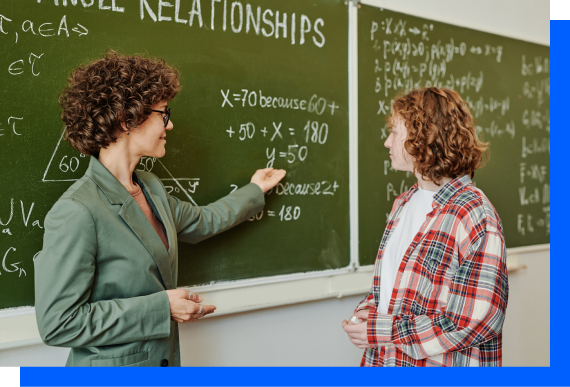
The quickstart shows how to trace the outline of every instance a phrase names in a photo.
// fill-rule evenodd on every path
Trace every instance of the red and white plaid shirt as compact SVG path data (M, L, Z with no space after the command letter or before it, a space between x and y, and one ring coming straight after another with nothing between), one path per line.
M380 245L375 267L371 292L358 306L355 311L370 310L367 326L369 344L376 346L365 351L361 366L501 366L502 350L502 328L507 305L508 289L504 236L500 218L482 191L473 186L468 175L448 182L434 197L433 207L402 259L395 281L387 314L378 313L382 257L388 241L399 221L402 210L417 189L417 184L396 199Z

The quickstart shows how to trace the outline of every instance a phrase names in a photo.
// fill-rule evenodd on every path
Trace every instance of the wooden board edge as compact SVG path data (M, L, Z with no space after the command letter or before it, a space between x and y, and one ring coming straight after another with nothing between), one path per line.
M444 16L436 11L428 14L423 11L419 12L414 8L413 3L405 2L391 2L387 5L385 0L359 0L359 4L375 7L416 17L435 21L460 27L465 28L509 38L550 47L550 40L545 38L536 38L535 36L524 33L520 31L513 31L511 25L504 28L498 28L487 25L480 22L473 22L470 18L470 13L461 12L467 16L463 17L456 15L450 17L447 13ZM506 3L506 8L513 3Z

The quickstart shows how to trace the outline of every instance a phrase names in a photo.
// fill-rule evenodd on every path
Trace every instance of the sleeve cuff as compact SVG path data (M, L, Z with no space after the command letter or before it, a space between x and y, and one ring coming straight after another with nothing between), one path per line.
M393 317L392 315L383 314L375 312L370 312L368 316L367 327L367 332L368 340L369 344L376 346L384 346L392 343L392 339Z
M171 321L170 310L170 303L166 291L161 291L147 296L148 311L145 315L145 318L149 319L150 324L153 328L154 337L161 338L170 336Z
M265 196L262 190L257 184L253 183L249 183L230 194L236 197L241 197L248 201L248 218L256 214L264 208L265 202Z

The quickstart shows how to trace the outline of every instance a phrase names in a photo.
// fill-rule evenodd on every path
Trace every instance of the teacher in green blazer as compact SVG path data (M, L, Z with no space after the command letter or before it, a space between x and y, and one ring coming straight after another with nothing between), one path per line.
M276 185L285 175L285 171L268 168L256 171L249 184L208 206L197 207L169 195L160 180L150 172L134 171L142 156L164 157L167 132L174 128L167 103L180 91L178 71L159 59L122 55L110 50L104 58L74 70L67 86L60 96L66 130L66 139L75 149L91 157L87 172L60 197L46 217L43 249L35 260L35 304L37 321L42 340L49 345L71 348L67 366L180 366L178 323L194 321L215 310L215 306L200 304L202 297L177 287L178 261L178 241L195 243L233 227L259 212L264 206L264 193Z

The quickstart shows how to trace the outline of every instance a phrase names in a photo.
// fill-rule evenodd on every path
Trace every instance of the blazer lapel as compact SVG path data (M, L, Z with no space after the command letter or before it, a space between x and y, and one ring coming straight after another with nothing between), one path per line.
M119 214L131 229L145 246L152 256L161 274L166 289L173 289L172 275L168 253L158 234L145 215L136 201L131 196L123 204Z
M163 283L167 289L172 289L174 286L170 264L169 255L156 231L147 218L138 204L127 190L105 166L99 162L97 158L92 156L86 173L98 186L103 192L111 204L119 204L122 206L119 214L124 221L137 236L141 242L147 249L155 262L161 275ZM161 212L161 216L164 220L164 209L156 205L159 200L155 200L155 206ZM172 243L169 235L169 245Z

